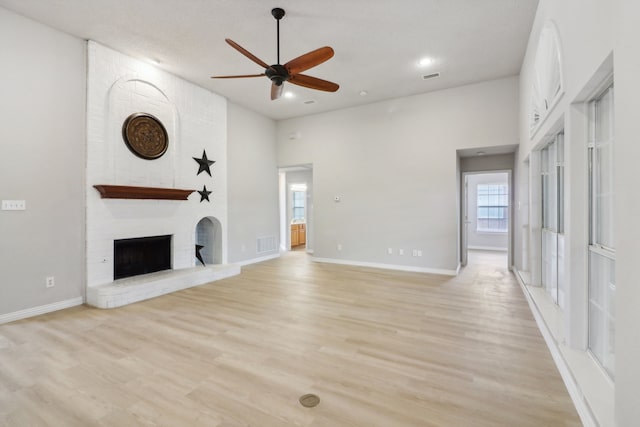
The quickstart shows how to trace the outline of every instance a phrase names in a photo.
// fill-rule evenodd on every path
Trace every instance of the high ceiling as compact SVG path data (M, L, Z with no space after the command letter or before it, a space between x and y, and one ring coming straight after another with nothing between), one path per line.
M97 41L116 50L148 62L157 61L159 67L227 98L233 102L276 120L349 107L391 98L411 95L518 74L539 0L272 0L32 0L0 0L1 6L78 37ZM270 83L266 77L246 79L220 80L209 79L213 75L262 73L262 69L225 43L224 38L230 38L270 65L276 63L276 22L270 12L273 7L284 7L286 15L281 22L281 63L324 45L332 46L336 55L330 60L304 73L341 84L337 93L328 93L286 84L285 91L290 91L294 97L270 101ZM417 62L424 57L432 58L429 66L420 66ZM425 80L422 76L439 72L441 77Z

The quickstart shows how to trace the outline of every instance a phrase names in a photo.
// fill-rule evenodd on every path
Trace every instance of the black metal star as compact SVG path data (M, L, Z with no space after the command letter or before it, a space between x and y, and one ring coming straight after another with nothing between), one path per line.
M195 244L195 255L198 260L204 265L206 265L201 254L201 250L205 247L202 245Z
M192 158L199 164L199 168L197 174L198 176L202 171L206 172L211 176L210 166L214 164L216 162L214 161L208 160L205 149L203 152L202 158L198 158L194 157Z
M200 202L202 202L205 200L208 202L210 202L209 197L209 195L213 192L206 189L206 185L204 185L202 191L198 190L199 195L200 193L201 198Z

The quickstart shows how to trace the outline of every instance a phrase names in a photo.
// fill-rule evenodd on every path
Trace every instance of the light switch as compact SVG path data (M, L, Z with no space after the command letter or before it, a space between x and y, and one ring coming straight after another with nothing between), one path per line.
M26 201L24 200L2 200L2 210L26 210Z

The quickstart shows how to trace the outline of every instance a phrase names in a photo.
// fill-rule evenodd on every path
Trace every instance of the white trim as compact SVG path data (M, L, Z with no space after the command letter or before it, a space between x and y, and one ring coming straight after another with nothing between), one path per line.
M555 363L582 422L585 427L599 427L595 417L586 401L582 392L575 380L568 365L562 355L558 346L542 316L535 302L528 291L527 287L521 279L519 272L514 274L520 286L527 301L534 318Z
M74 298L58 302L35 307L30 308L10 313L0 315L0 324L11 322L44 314L84 304L83 296Z
M456 276L459 269L459 264L457 270L436 269L402 265L397 265L367 262L363 262L348 260L311 257L314 262L328 263L375 268L401 271L425 273L445 275L452 276Z
M243 266L258 263L281 257L280 256L280 252L275 254L269 255L241 261L234 263Z
M462 264L459 262L455 271L455 272L456 277L459 273L462 267Z
M475 246L469 245L468 244L467 249L476 250L499 251L504 252L508 252L508 248L501 247L481 246Z

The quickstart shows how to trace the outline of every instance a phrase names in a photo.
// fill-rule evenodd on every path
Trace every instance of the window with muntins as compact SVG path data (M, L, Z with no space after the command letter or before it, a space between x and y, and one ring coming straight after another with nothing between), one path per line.
M293 191L293 201L292 205L293 209L293 219L304 220L305 216L305 200L306 196L305 191Z
M478 184L477 189L477 219L476 230L480 232L508 232L508 210L509 206L508 199L509 199L508 188L507 184Z
M589 161L590 201L589 216L590 220L589 259L588 317L589 335L589 350L613 379L615 372L615 298L616 293L615 268L614 188L614 171L613 162L614 140L614 95L612 85L590 104L590 124Z

